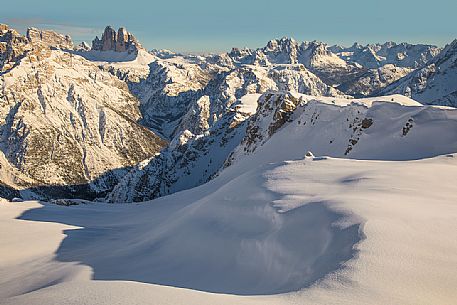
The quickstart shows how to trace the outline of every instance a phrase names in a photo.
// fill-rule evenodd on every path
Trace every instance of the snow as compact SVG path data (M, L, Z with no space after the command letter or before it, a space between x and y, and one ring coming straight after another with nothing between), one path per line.
M257 101L261 95L262 94L246 94L239 100L237 104L234 105L238 112L247 114L251 115L255 113L257 108Z
M133 165L157 153L166 143L155 136L162 144L154 151L150 151L151 147L148 143L154 138L151 132L136 123L141 117L137 99L130 91L127 84L107 71L103 71L94 63L67 51L53 50L43 55L39 62L27 57L17 66L0 78L0 85L3 89L0 99L0 115L3 121L3 132L0 157L0 178L2 185L20 190L22 198L33 199L40 198L39 190L32 191L30 187L81 184L94 182L86 188L98 192L113 187L120 177L129 171L124 167ZM21 136L17 133L19 129L28 130ZM137 154L141 151L149 151L145 154ZM136 140L135 145L128 144ZM79 196L84 196L80 190ZM103 178L107 174L109 179ZM8 80L2 84L3 79Z
M135 64L138 65L147 65L151 62L157 58L154 55L150 54L146 51L139 49L138 53L134 52L127 52L105 51L98 51L94 50L86 51L76 51L75 54L83 57L88 60L101 63L114 63L120 65L124 64L125 65L131 66Z
M346 106L351 104L357 104L364 105L370 108L374 103L379 102L386 103L384 102L399 104L405 106L422 106L422 104L410 98L400 94L396 94L381 96L372 97L356 99L352 98L340 98L319 96L319 97L301 94L293 92L296 97L302 97L305 101L316 100L322 103L331 104L342 106Z
M367 161L326 158L318 161L308 159L267 164L245 172L240 166L231 167L215 180L203 186L139 205L111 205L101 204L64 207L32 202L2 204L0 230L11 233L1 235L0 294L4 304L85 304L110 304L114 302L136 304L437 304L451 304L456 297L457 221L457 196L454 179L457 174L457 155L451 155L416 161ZM267 296L233 296L225 293L249 294L285 292L301 288L298 292ZM351 255L345 258L325 256L341 246ZM184 287L224 293L216 294L173 287ZM309 274L315 274L319 281L306 283ZM329 271L324 267L337 262L343 264ZM324 264L318 264L321 257L327 258ZM164 284L171 287L159 286L151 283Z

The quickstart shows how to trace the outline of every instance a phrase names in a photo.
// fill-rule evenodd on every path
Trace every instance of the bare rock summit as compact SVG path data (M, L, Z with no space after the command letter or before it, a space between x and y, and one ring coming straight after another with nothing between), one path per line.
M130 53L135 52L139 49L142 48L136 38L123 27L119 28L117 32L110 26L107 26L105 29L101 39L98 38L98 35L92 42L92 50L103 51L128 52Z

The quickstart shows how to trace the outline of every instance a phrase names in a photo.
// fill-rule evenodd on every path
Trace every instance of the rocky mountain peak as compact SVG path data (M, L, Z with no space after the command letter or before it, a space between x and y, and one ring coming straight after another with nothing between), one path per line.
M138 51L138 49L142 48L136 38L123 27L119 28L117 32L111 26L107 26L105 29L101 39L98 38L98 35L92 42L92 50L102 51L129 52L129 53Z
M307 50L308 48L313 57L314 56L327 56L331 55L331 53L328 49L328 47L325 43L317 41L313 41L306 44L302 44L302 48L304 46L306 46Z
M292 38L286 37L282 37L284 38L271 40L267 43L266 50L274 51L279 50L290 50L297 46L297 45L296 41Z
M250 55L252 54L252 50L251 50L247 48L239 48L233 47L231 51L227 54L231 57L236 58L240 58L245 56Z
M297 64L297 54L298 44L294 39L286 37L269 41L265 47L261 50L267 57L271 63L278 63Z
M457 52L457 39L454 40L444 48L442 52L437 58L444 57L442 56L448 57L456 54Z
M8 25L4 24L1 24L0 22L0 32L3 32L8 30L9 29Z
M298 45L297 43L293 38L283 37L284 38L271 40L267 43L267 45L262 49L266 52L292 52L296 49L297 49Z

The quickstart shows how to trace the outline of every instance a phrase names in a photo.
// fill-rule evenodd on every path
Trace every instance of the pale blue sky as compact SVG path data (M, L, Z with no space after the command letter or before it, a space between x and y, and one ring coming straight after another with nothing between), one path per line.
M75 41L91 41L96 34L100 35L105 25L124 26L138 38L143 45L149 49L156 48L165 48L177 51L192 52L197 51L216 52L228 50L232 47L259 47L265 45L268 40L285 36L293 37L297 40L319 40L333 44L351 45L355 40L364 43L394 41L420 42L444 45L457 37L457 28L455 24L457 8L457 0L383 0L300 0L227 0L223 1L199 0L194 1L174 0L149 1L143 0L106 1L84 0L59 1L55 0L16 0L3 2L0 6L0 22L9 24L21 31L30 26L54 29L71 35Z

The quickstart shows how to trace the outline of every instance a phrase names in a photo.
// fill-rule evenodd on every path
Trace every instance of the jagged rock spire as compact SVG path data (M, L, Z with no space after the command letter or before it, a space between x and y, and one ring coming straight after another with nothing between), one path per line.
M117 32L111 26L107 26L105 29L101 39L98 38L98 35L92 42L92 50L103 51L107 51L126 52L124 51L132 52L137 51L141 46L138 42L135 37L124 28L123 27L119 28Z

